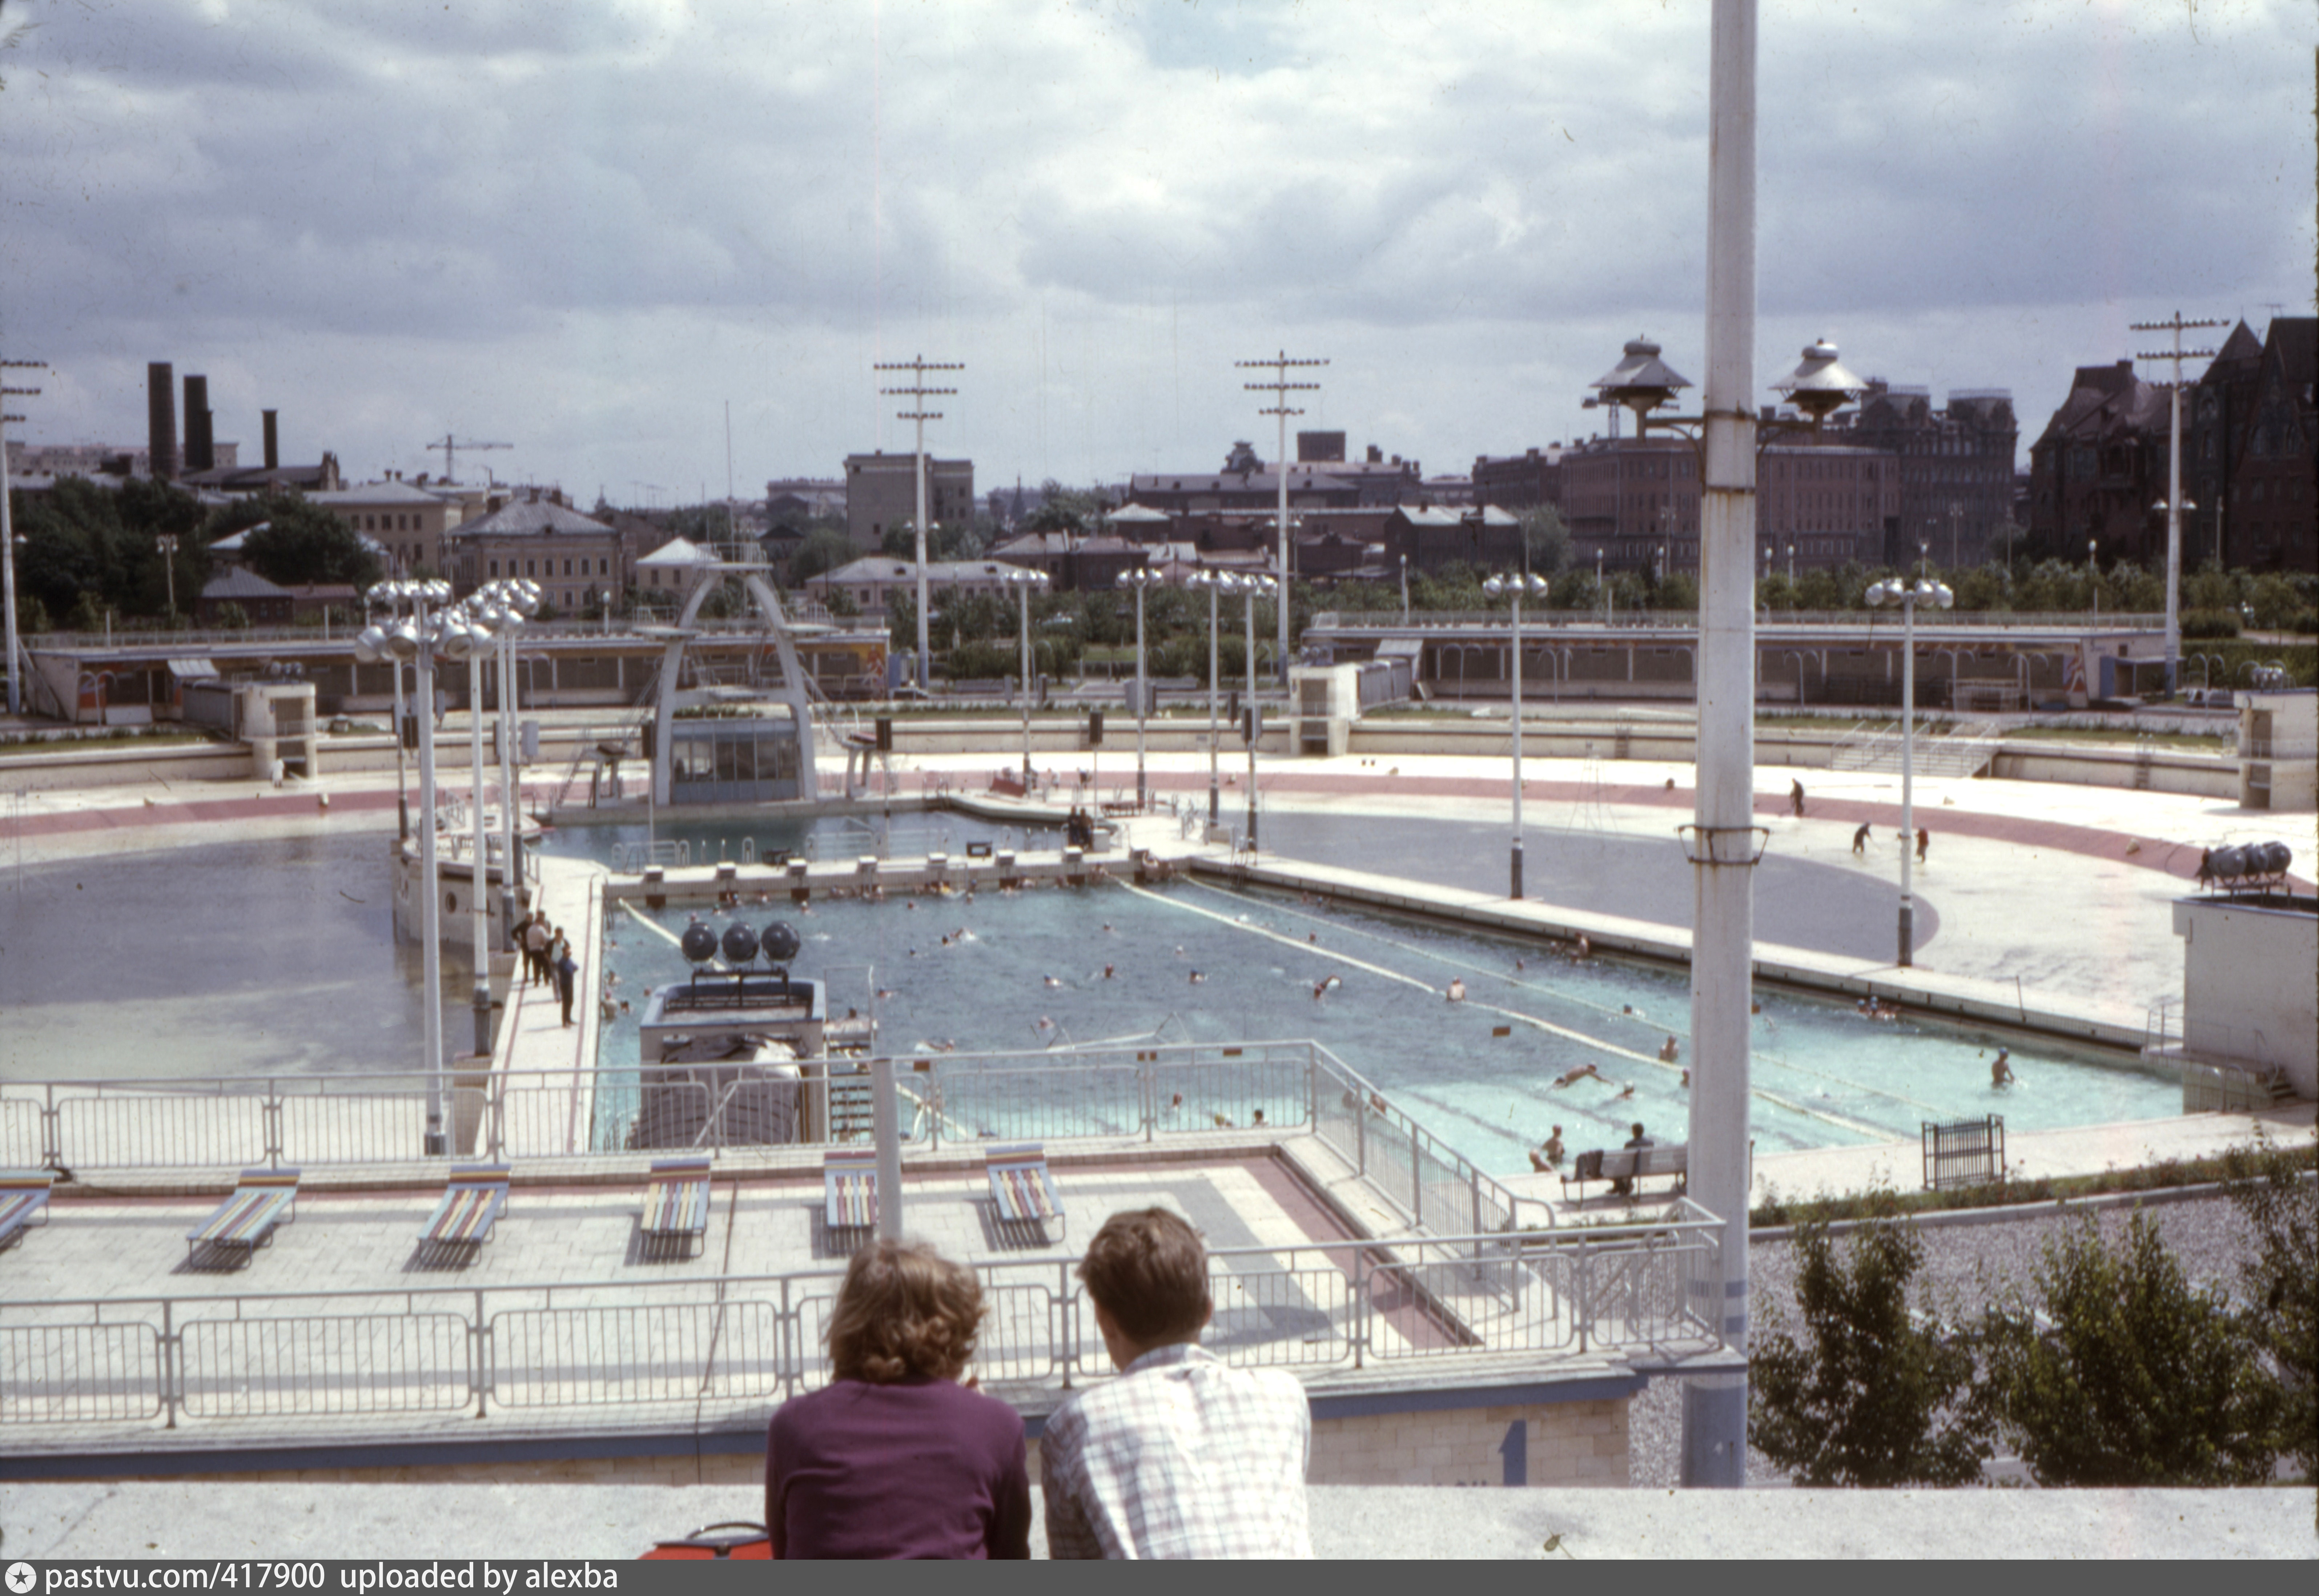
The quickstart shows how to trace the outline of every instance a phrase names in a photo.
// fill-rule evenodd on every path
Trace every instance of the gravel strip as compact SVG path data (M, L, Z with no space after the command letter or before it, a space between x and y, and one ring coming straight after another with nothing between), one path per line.
M2028 1287L2045 1240L2079 1218L2049 1214L2026 1220L1918 1230L1925 1256L1912 1284L1912 1301L1933 1305L1944 1317L1975 1316L2008 1282ZM2242 1264L2254 1258L2252 1232L2227 1198L2216 1197L2148 1207L2165 1242L2194 1284L2232 1286ZM1637 1487L1674 1487L1680 1480L1682 1381L1655 1380L1629 1403L1629 1478ZM1799 1324L1794 1293L1795 1251L1791 1242L1752 1244L1749 1254L1754 1321L1760 1335L1774 1306L1792 1328ZM1750 1450L1747 1477L1749 1485L1785 1485L1788 1477ZM2103 1235L2113 1246L2125 1234L2132 1209L2115 1207L2097 1216ZM1836 1243L1841 1258L1848 1241L1840 1236Z

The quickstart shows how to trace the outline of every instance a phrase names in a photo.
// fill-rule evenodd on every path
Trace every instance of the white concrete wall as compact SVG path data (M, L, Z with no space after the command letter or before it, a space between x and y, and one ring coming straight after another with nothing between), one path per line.
M2263 1069L2283 1069L2302 1098L2319 1097L2319 914L2268 908L2219 897L2179 899L2174 906L2174 930L2186 942L2182 1035L2189 1052L2243 1063Z

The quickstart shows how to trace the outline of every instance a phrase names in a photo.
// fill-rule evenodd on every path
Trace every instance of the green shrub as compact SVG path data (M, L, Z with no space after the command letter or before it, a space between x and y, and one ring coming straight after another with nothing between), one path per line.
M2319 1186L2304 1169L2308 1161L2267 1142L2257 1150L2229 1149L2224 1158L2232 1176L2227 1194L2255 1232L2256 1256L2242 1267L2241 1287L2252 1310L2251 1326L2256 1340L2272 1358L2280 1397L2278 1449L2296 1462L2306 1480L2319 1479L2319 1274L2312 1265L2319 1256Z
M2256 1483L2270 1475L2278 1391L2259 1366L2250 1330L2219 1294L2191 1288L2147 1215L2136 1213L2123 1244L2113 1251L2090 1215L2047 1240L2035 1276L2039 1304L2015 1287L1985 1312L1981 1337L1987 1361L1981 1405L2017 1442L2023 1460L2042 1485L2098 1487L2203 1486Z
M2240 617L2227 609L2188 610L2179 618L2179 636L2186 639L2222 639L2235 638L2241 635Z
M1807 1486L1957 1484L1975 1480L1991 1450L1988 1417L1971 1398L1975 1360L1965 1344L1946 1342L1931 1324L1911 1319L1907 1288L1922 1258L1922 1243L1906 1222L1881 1217L1852 1234L1845 1260L1837 1260L1825 1223L1805 1223L1796 1232L1801 1336L1791 1334L1782 1314L1770 1313L1751 1362L1749 1431L1751 1446Z

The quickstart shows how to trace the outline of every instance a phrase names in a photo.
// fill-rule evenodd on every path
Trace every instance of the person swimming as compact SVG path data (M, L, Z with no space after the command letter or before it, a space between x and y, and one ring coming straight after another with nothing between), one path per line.
M1341 985L1340 978L1332 974L1314 983L1312 991L1312 996L1316 1001L1322 999L1327 992Z
M1582 1079L1592 1078L1599 1080L1603 1079L1597 1066L1591 1062L1566 1071L1551 1084L1557 1088L1566 1087Z
M1991 1064L1991 1080L1992 1089L2001 1089L2014 1084L2017 1078L2009 1064L2009 1049L2001 1048Z
M1447 1000L1453 1003L1465 1001L1466 995L1465 984L1461 978L1453 978L1448 986L1446 993Z

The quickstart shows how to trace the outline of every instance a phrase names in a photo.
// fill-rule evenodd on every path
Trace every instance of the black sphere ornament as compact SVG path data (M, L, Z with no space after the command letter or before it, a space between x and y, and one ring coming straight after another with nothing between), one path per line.
M694 924L687 927L681 939L681 949L686 960L696 965L707 963L716 957L717 947L717 933L708 926Z
M721 947L727 963L741 965L752 962L756 956L759 945L758 935L746 925L736 922L726 928L723 934Z
M760 934L760 944L764 956L771 963L785 964L794 960L801 950L801 939L793 925L785 922L775 921L768 924Z

